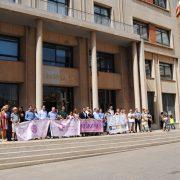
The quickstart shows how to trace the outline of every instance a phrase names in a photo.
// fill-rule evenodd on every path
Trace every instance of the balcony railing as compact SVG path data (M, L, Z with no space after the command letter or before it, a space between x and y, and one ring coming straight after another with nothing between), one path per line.
M71 17L80 21L88 22L92 24L97 24L98 26L105 27L109 27L120 31L124 31L129 33L133 33L133 26L122 22L111 20L113 19L106 19L103 17L98 16L90 13L88 12L82 11L75 9L73 9L64 4L46 0L36 0L36 3L24 3L27 1L13 0L0 0L0 3L18 3L19 5L26 6L36 9L39 9L51 13L55 14L59 16L59 18L65 18L66 16Z

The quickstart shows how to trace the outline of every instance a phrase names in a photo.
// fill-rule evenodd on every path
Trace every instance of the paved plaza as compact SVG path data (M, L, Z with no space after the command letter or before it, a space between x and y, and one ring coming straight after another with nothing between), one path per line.
M0 176L2 180L50 180L71 180L123 180L162 180L180 180L180 143L175 143L177 144L172 144L153 147L130 151L126 152L94 157L67 161L55 163L45 164L36 166L32 166L14 169L4 170L0 171Z

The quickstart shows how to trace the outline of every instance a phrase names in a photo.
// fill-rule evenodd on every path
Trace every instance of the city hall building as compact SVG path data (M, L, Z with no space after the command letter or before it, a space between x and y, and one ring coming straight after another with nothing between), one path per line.
M117 108L124 108L128 111L131 108L149 108L154 120L154 127L158 129L159 123L159 116L160 112L165 111L171 114L175 115L177 124L180 120L180 21L176 13L176 7L179 0L0 0L0 106L7 103L11 105L17 105L26 107L31 104L40 109L41 105L45 104L48 110L53 106L60 108L64 105L69 112L74 107L79 109L84 106L88 106L93 108L100 107L106 110L110 104Z

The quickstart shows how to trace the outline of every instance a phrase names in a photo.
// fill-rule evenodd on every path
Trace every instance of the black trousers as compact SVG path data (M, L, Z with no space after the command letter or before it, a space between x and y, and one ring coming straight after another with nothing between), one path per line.
M7 141L11 141L12 135L12 123L9 121L8 121L6 133L7 139Z
M141 131L141 120L135 119L135 132L137 132L137 125L139 128L140 133Z
M152 123L149 119L148 121L148 125L150 132L152 129L151 130L152 127Z

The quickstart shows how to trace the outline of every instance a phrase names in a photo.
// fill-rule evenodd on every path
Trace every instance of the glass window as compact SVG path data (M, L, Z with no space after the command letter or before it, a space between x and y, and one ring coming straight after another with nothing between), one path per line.
M101 109L102 107L103 111L107 111L108 108L110 108L108 107L112 105L115 110L116 108L116 94L115 90L100 90L98 91L99 97L99 105Z
M45 65L57 66L62 67L72 67L72 61L73 63L72 54L72 47L56 45L52 44L44 43L43 50L43 61Z
M16 105L17 107L18 103L18 95L19 89L17 84L10 84L0 83L0 107L1 107L6 104L10 105L11 107Z
M170 46L170 44L169 31L158 28L156 28L156 42L160 44L167 45L165 46Z
M5 36L0 36L0 60L15 61L17 61L19 58L19 39L17 38Z
M150 60L145 60L145 64L146 76L147 78L151 78L152 74L151 76L152 70L152 61Z
M44 86L43 89L43 102L47 109L47 111L51 111L51 107L55 107L59 110L61 110L61 107L64 106L66 107L66 111L69 112L73 110L74 103L73 102L74 97L73 96L73 88L58 87L50 86Z
M172 80L173 78L173 71L172 64L162 63L160 63L160 75L162 80Z
M96 5L94 5L94 17L95 23L100 24L102 24L108 26L110 23L110 9L108 8L103 7Z
M146 24L142 22L137 21L133 21L133 25L134 33L140 35L143 39L148 40L148 24Z
M107 72L114 72L114 55L112 54L100 52L97 52L97 57L98 71Z
M49 12L58 13L64 15L68 15L68 11L69 1L67 0L48 0L48 10Z
M163 111L169 114L169 115L173 115L175 118L175 94L173 94L163 93L162 95L163 107Z
M167 0L153 0L153 4L154 4L162 8L166 9L167 4Z

